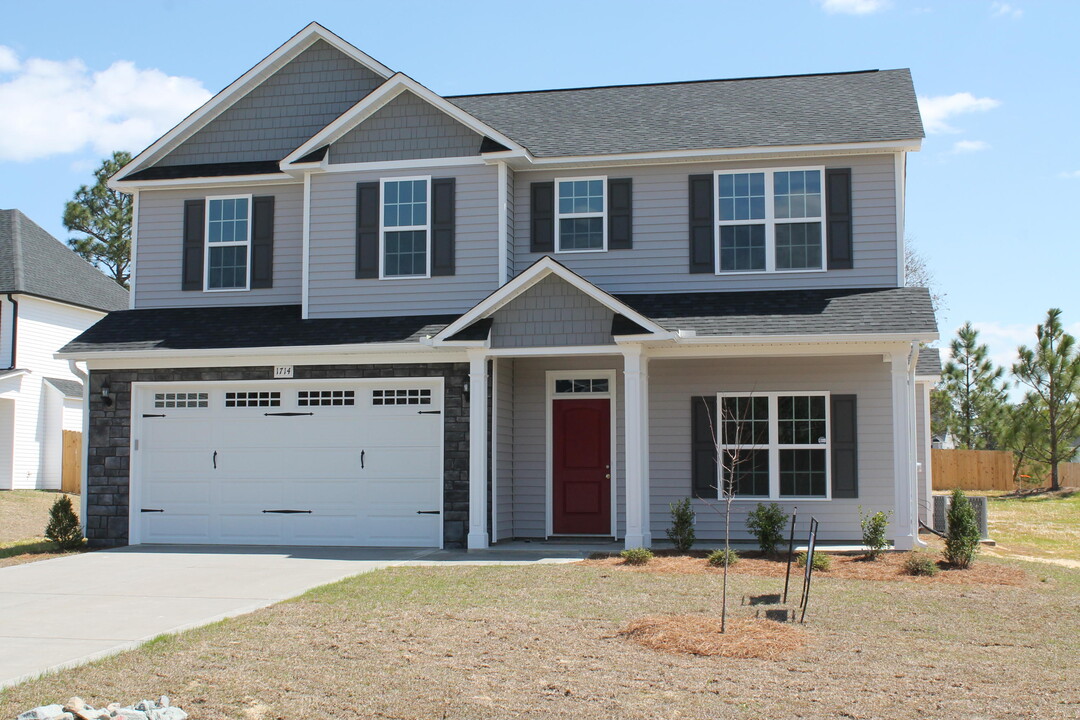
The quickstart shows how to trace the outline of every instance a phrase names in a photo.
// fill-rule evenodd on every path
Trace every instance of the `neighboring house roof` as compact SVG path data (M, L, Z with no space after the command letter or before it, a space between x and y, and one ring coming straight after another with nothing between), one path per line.
M89 353L107 351L222 349L418 342L420 338L436 333L458 317L453 315L404 316L369 318L301 319L301 305L242 307L145 309L111 313L65 346L60 353Z
M940 377L942 370L942 366L940 352L939 348L928 347L924 347L919 350L915 372L916 377L931 377L935 378Z
M197 350L386 343L419 343L422 338L433 337L463 315L435 315L301 320L300 305L240 307L147 309L112 313L62 348L62 354L83 355L101 352L133 352L153 350ZM669 330L694 330L700 336L820 335L855 334L936 334L937 330L927 291L923 287L878 290L778 291L621 295L616 298ZM484 324L455 339L484 339L488 326ZM627 329L616 325L615 334L625 334Z
M924 133L909 69L604 87L447 97L449 101L522 144L537 157L613 154L742 147L895 141L922 138Z
M618 294L618 299L669 330L693 330L700 336L735 336L893 333L897 334L918 333L937 334L937 326L928 291L924 288L909 287L890 289L794 290L657 294Z
M0 293L22 293L98 310L111 311L128 307L128 292L49 234L17 209L0 210Z
M46 377L43 379L55 388L66 398L82 398L84 393L84 388L83 384L75 380Z

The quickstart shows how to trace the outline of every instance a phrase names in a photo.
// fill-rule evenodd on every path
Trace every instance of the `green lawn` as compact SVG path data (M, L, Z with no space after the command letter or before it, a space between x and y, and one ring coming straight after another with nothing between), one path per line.
M1035 495L1019 498L990 497L988 510L991 537L998 543L998 551L1009 554L1080 562L1080 491L1068 493Z
M166 695L196 718L260 720L309 717L408 718L930 718L949 720L1077 717L1080 695L1062 679L1061 668L1080 667L1080 647L1073 630L1080 604L1080 571L997 559L978 560L1026 568L1031 583L1017 586L841 580L822 573L815 579L803 648L781 660L742 660L669 654L643 648L617 635L629 620L658 613L718 613L719 581L716 575L671 575L631 572L615 567L564 565L512 567L407 567L379 571L320 588L293 601L151 643L139 649L0 692L0 717L12 717L32 706L80 695L92 704ZM755 600L782 590L782 579L732 574L730 596L735 617L751 617L763 608Z

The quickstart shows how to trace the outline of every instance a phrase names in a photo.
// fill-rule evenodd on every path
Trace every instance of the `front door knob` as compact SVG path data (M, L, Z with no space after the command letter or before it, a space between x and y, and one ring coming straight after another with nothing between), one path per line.
M611 475L610 474L606 474L605 477L605 479L610 479L611 477Z

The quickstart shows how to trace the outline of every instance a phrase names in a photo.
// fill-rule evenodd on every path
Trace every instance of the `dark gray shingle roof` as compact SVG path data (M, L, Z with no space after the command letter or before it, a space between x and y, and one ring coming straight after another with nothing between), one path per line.
M939 348L927 347L922 347L919 352L916 364L916 376L921 377L936 377L941 375L942 367L940 352Z
M350 344L418 342L423 336L435 335L459 315L407 316L367 318L301 319L300 305L241 307L145 309L113 312L70 342L60 351L66 353L89 353L107 351L140 351L160 349L222 349Z
M449 101L522 144L538 157L611 154L675 150L907 140L925 136L909 69L880 71L577 89L448 97Z
M61 392L65 398L82 398L84 389L83 384L75 380L45 377L44 380Z
M110 311L128 307L128 292L58 241L17 209L0 210L0 293L23 293L99 310Z
M883 289L803 290L661 294L619 294L616 298L669 330L693 330L700 336L786 335L888 333L937 333L937 326L928 291L923 287Z

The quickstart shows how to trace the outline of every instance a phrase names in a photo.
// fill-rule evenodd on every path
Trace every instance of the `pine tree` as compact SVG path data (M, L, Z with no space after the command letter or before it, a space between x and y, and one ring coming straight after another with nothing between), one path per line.
M117 151L109 158L105 159L95 173L96 183L92 186L81 186L76 192L73 200L66 203L63 215L64 226L71 231L81 233L85 236L71 239L67 243L74 251L96 267L103 268L110 277L123 287L128 287L132 222L132 197L108 188L107 180L133 159L129 152Z
M74 511L70 498L66 495L60 495L50 509L49 520L45 530L45 537L54 542L63 550L79 549L84 542L78 518Z
M943 384L952 404L951 427L959 446L965 449L996 449L1000 444L1000 426L1006 401L1006 384L1003 380L1004 369L993 365L986 344L978 344L978 331L968 322L961 327L951 345L952 359L945 365Z
M1024 400L1033 407L1045 441L1033 448L1031 457L1050 466L1051 490L1060 490L1058 463L1069 461L1075 452L1073 443L1080 434L1080 354L1074 337L1063 330L1060 309L1053 308L1048 311L1046 320L1036 328L1036 344L1033 349L1022 345L1018 350L1019 359L1011 370L1020 383L1030 388Z

